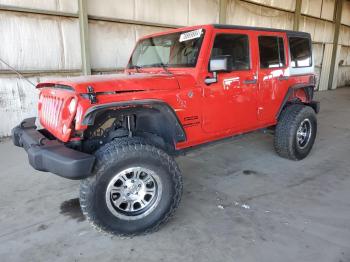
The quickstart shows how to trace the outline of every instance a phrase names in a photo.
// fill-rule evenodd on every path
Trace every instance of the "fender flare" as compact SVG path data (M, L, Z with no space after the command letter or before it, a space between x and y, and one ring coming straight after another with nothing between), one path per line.
M107 110L127 110L138 109L143 108L147 110L152 109L157 111L163 115L168 122L168 124L173 124L173 138L176 143L186 141L186 134L184 129L175 112L170 105L165 102L161 100L151 99L147 99L143 100L136 100L130 101L116 102L98 105L93 106L88 109L83 117L82 125L93 125L97 114ZM160 123L163 125L164 123Z
M283 109L287 103L289 98L293 93L295 90L302 89L305 91L307 102L306 104L310 104L311 107L313 107L314 101L313 102L314 90L314 85L313 85L309 83L299 83L301 84L296 84L289 87L283 99L279 109L276 115L276 119L278 119Z

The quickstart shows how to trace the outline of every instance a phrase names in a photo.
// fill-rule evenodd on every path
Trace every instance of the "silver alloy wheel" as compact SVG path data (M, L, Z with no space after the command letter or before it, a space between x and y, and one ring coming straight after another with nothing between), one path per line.
M108 185L105 196L107 206L110 212L119 218L126 220L136 220L145 217L155 209L159 203L162 193L162 185L159 176L154 171L141 167L133 167L124 170L115 175Z
M301 123L297 131L296 136L297 141L299 148L304 149L308 144L310 140L312 133L312 128L311 121L307 118L301 122Z

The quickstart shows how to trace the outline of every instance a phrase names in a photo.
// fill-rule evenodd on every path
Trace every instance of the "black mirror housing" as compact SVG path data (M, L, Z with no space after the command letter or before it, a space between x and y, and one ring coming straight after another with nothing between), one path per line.
M233 60L231 55L219 55L221 56L216 56L210 59L209 67L209 71L212 72L231 72L233 67Z

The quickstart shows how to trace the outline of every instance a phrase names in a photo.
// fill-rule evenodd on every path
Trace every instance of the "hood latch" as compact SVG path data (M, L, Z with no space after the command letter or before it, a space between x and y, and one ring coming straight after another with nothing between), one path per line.
M96 104L97 102L97 97L92 86L88 86L87 89L89 99L91 104Z

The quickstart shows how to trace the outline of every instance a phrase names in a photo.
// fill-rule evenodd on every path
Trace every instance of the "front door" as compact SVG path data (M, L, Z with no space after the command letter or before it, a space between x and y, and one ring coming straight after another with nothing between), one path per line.
M233 70L230 72L221 72L217 74L217 82L209 85L205 85L203 91L203 130L210 133L215 132L231 132L237 130L243 130L248 129L256 125L257 119L257 79L256 70L257 64L253 58L256 58L256 50L252 48L252 41L255 41L254 35L249 32L243 32L239 30L235 31L231 30L223 30L217 32L212 46L211 57L223 55L230 55L233 59ZM207 72L207 77L211 77L211 73Z

